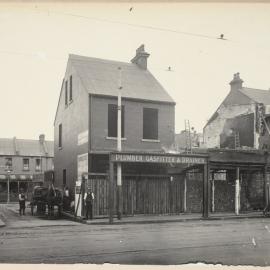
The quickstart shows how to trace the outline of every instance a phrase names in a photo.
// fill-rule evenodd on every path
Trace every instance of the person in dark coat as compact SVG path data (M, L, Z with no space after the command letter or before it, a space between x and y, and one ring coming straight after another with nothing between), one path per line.
M48 215L49 217L54 216L54 203L56 196L56 191L55 193L54 185L52 184L50 184L48 190L47 196L48 210Z
M85 194L84 198L86 209L86 219L93 219L93 209L94 193L90 190L92 189L88 189L87 193Z
M26 199L23 189L21 189L19 195L19 213L21 217L22 214L25 215L25 201Z

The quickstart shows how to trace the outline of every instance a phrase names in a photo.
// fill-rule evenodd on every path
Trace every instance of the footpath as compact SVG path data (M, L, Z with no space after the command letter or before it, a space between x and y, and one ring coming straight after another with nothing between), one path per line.
M248 212L242 213L236 216L235 213L211 213L207 219L203 218L201 213L185 213L166 215L147 215L123 216L120 221L115 216L113 220L113 224L133 224L131 223L137 224L156 223L179 222L197 221L210 220L219 220L236 219L259 218L264 218L262 211L257 211L253 212ZM94 225L102 225L109 224L109 220L107 216L107 218L99 218L91 220L83 220L83 223Z
M8 204L0 204L0 227L4 227L5 226L9 228L15 229L16 228L30 228L37 227L60 226L78 226L81 224L67 219L49 219L41 217L36 216L32 216L30 208L26 208L25 211L25 215L20 216L19 213L19 207L17 203L12 203Z
M59 226L78 226L83 223L83 224L94 225L109 225L109 221L108 217L96 218L92 220L87 220L77 217L76 219L71 213L63 213L64 218L60 219L50 219L42 217L32 216L29 208L26 208L26 216L19 216L19 208L18 204L0 204L0 227L4 227L6 225L10 228L25 228L36 227ZM201 213L185 213L166 215L145 215L123 216L119 221L116 216L113 219L113 224L143 224L177 222L191 222L207 220L218 220L239 219L260 218L264 218L262 211L254 211L250 212L243 212L236 216L235 213L211 213L208 219L203 218Z

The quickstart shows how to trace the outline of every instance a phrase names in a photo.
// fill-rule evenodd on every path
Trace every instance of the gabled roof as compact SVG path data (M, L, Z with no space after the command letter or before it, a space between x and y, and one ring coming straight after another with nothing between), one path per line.
M28 140L24 139L8 138L0 138L0 155L9 155L30 156L46 156L53 157L54 155L54 146L53 141L44 141L44 144L40 143L40 141L38 140Z
M263 90L250 88L244 87L238 90L241 92L257 103L262 103L266 105L270 105L270 91L268 90Z
M243 87L242 88L235 90L231 90L230 92L222 102L221 104L207 122L205 126L205 127L213 121L218 117L218 109L223 105L227 106L232 104L235 105L240 104L238 105L243 105L255 103L261 103L265 105L270 105L270 90L264 90L251 88ZM238 94L241 93L242 97Z
M94 95L117 96L118 92L118 82L119 74L118 67L122 67L122 97L126 98L146 100L151 101L171 103L175 104L175 102L161 85L149 71L140 68L135 64L95 58L76 55L69 55L69 60L76 71L88 93Z

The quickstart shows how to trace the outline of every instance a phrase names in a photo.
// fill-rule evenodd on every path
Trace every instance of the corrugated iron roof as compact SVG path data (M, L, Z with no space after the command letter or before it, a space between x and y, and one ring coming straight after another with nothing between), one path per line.
M140 68L135 64L95 58L76 55L69 55L69 60L76 71L87 91L91 94L110 96L117 96L118 92L118 82L119 74L118 67L122 67L122 84L123 88L121 97L128 98L162 102L175 103L174 101L167 92L149 71Z
M47 141L47 140L44 142L46 145L41 144L39 140L31 140L12 138L0 138L0 155L10 155L31 156L46 156L46 151L49 157L53 157L54 155L54 145L53 141Z
M270 105L270 91L268 90L263 90L250 88L244 87L238 90L247 96L254 101L258 103L262 103L268 105Z

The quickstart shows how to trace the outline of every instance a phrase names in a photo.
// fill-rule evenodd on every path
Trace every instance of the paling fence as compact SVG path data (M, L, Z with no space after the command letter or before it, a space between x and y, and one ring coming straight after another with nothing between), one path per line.
M157 175L149 176L124 175L122 182L123 204L123 215L148 214L161 214L180 213L182 210L183 187L183 182L180 177L174 177L173 179L168 176ZM91 188L95 195L93 211L94 211L94 216L107 216L108 214L109 200L108 202L109 194L109 182L106 176L100 176L93 176L86 182L87 186ZM114 194L114 211L116 214L116 183L115 181L113 190Z
M150 214L177 214L185 211L188 213L202 213L203 189L203 173L188 173L185 175L174 176L172 180L168 175L123 175L122 185L123 199L123 215ZM260 174L254 174L241 176L241 211L252 210L263 208L263 180ZM95 195L94 206L94 216L108 216L109 199L109 182L106 176L97 175L92 177L87 181L87 185L92 188ZM234 181L230 180L224 181L215 181L214 207L216 212L234 212L235 188ZM116 215L116 179L113 187L114 197L114 212ZM212 181L210 181L210 191L209 195L210 205L210 209L212 209ZM186 189L185 186L185 177L186 179Z

